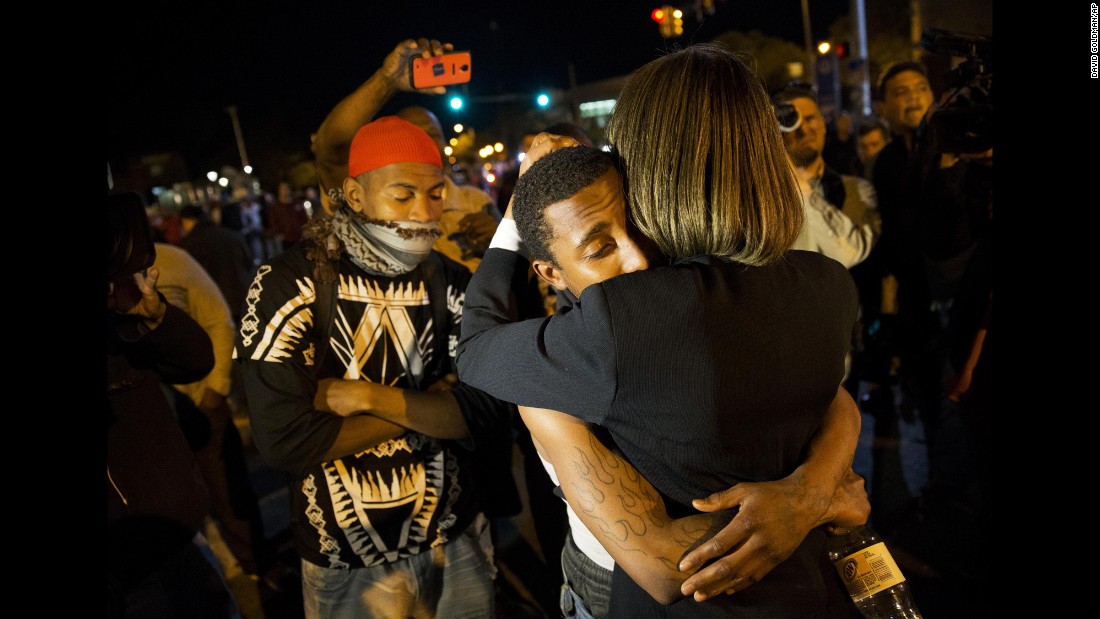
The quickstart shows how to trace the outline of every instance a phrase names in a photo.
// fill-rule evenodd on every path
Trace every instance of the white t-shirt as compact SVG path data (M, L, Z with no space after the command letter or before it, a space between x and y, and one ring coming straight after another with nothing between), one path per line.
M584 554L598 565L609 571L614 568L614 560L590 531L584 524L566 500L568 520L573 539L577 546ZM560 486L555 470L552 464L540 455L540 460L554 484Z
M812 183L796 174L801 193L805 220L799 235L790 249L806 250L823 254L850 268L864 261L868 256L876 240L873 224L856 222L837 205L832 205L826 201L818 180ZM871 215L863 211L870 211L877 215L877 199L872 185L864 180L855 178L858 196L852 196L845 202L859 202L859 210L868 220Z

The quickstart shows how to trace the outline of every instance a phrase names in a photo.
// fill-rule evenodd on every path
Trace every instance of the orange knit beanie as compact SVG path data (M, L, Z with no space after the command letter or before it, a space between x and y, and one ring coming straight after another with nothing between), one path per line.
M396 116L386 116L377 119L361 127L353 138L350 149L348 168L349 176L356 177L365 172L396 163L426 163L442 168L438 147L423 130L409 122Z

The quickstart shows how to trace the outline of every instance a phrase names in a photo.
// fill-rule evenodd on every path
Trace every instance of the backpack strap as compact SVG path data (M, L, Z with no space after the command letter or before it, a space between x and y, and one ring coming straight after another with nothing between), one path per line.
M444 362L449 355L448 342L451 322L447 304L447 282L443 272L442 260L437 252L432 251L421 266L425 283L433 313L433 329L435 333L436 348L443 356Z
M315 300L313 309L314 321L311 331L316 341L314 364L315 371L319 371L330 347L330 335L335 316L338 291L337 281L326 279L314 278L315 292Z

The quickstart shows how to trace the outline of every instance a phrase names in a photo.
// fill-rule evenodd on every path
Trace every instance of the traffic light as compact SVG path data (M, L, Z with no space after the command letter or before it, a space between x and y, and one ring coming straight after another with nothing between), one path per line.
M835 45L835 51L838 58L847 58L849 54L849 45L848 41L844 41Z
M544 108L548 107L551 102L551 98L549 94L545 92L539 92L536 97L536 102L539 108Z
M681 10L671 5L664 5L651 11L651 19L658 23L660 34L665 38L671 38L683 35L683 14Z
M456 111L461 109L464 105L464 101L462 97L457 95L453 95L449 100L449 104L452 109Z
M662 37L671 39L673 30L672 24L673 20L672 13L673 9L669 4L656 8L651 12L651 19L658 23L660 33Z

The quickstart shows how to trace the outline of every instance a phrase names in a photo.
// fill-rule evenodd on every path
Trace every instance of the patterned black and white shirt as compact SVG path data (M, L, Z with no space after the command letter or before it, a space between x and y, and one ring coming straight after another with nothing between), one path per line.
M324 457L340 430L341 417L313 409L316 380L332 378L363 380L406 389L423 390L454 370L453 356L460 329L464 292L471 273L460 265L440 256L437 276L426 278L423 266L396 278L369 275L345 257L340 260L332 324L326 329L314 327L317 294L330 289L313 282L311 265L302 242L259 267L251 286L234 353L242 367L256 446L269 463L291 473L292 531L296 548L303 559L327 568L369 567L415 555L462 532L480 510L469 448L480 443L479 429L509 424L510 406L461 383L452 389L473 436L472 444L437 439L412 431L352 455L325 462ZM437 324L438 304L433 312L432 295L444 295L447 324ZM318 356L319 345L329 348Z

